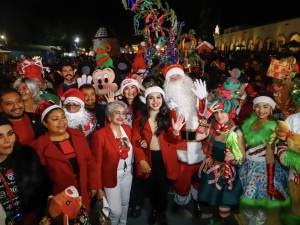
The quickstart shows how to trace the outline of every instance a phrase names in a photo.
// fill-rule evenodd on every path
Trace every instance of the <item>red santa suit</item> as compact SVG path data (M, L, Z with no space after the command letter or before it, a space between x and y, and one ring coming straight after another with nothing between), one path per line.
M183 205L188 204L191 199L197 200L197 190L198 182L192 182L193 176L197 173L201 163L205 156L202 151L202 146L200 141L196 141L196 131L199 125L197 109L199 109L200 104L202 109L203 102L198 100L191 89L195 87L191 79L185 75L181 65L177 65L172 65L166 68L163 72L165 76L165 82L164 86L166 94L166 98L170 108L176 116L182 115L185 117L186 125L181 131L182 140L177 145L177 156L179 161L179 174L175 183L175 194L174 201L179 205Z

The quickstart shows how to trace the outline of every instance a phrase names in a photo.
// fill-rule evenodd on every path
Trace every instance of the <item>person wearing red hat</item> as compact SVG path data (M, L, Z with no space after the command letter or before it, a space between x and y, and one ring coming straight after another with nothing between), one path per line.
M64 110L58 105L46 101L41 105L39 105L41 116L41 121L46 129L45 134L39 137L34 143L34 147L42 164L46 169L51 180L52 192L53 195L60 193L66 188L72 185L76 187L82 197L82 203L90 213L90 208L91 198L97 194L97 198L101 198L100 189L99 170L96 169L96 163L92 155L91 150L83 133L79 129L68 128L68 122Z
M127 104L128 108L128 112L127 116L125 120L125 124L129 125L131 128L132 124L132 120L134 116L135 118L136 112L138 107L140 107L140 102L139 97L142 86L137 79L127 78L123 80L120 86L120 94L121 94L123 98L121 99Z
M75 88L71 88L63 94L62 99L63 103L63 107L68 121L68 126L72 128L76 128L84 132L86 136L87 136L92 133L96 126L96 120L95 116L86 110L84 106L84 96L81 91Z
M138 116L133 122L132 136L133 142L133 147L135 155L136 173L137 178L136 181L139 186L136 186L141 189L142 193L133 193L136 194L144 195L145 192L149 192L149 194L152 210L147 222L150 224L154 224L157 219L160 225L167 225L166 209L167 208L169 184L176 179L179 171L178 162L175 149L175 144L180 138L180 130L184 124L184 119L182 116L177 119L176 122L172 119L170 117L168 108L164 100L165 93L161 88L157 86L146 88L145 93L145 99L146 103ZM142 203L139 198L143 198L143 196L136 196L136 203L138 203L141 209Z
M177 117L184 116L186 124L181 131L182 140L178 143L176 148L178 160L180 161L180 171L174 186L175 191L174 204L173 210L177 210L179 206L188 204L191 199L194 199L195 205L195 213L198 214L200 213L199 205L197 203L198 195L197 197L198 182L192 181L192 177L198 172L201 163L204 158L204 155L202 151L202 146L201 142L196 140L196 132L199 126L199 112L203 112L205 104L204 99L207 97L206 84L200 80L193 83L192 79L185 75L182 65L174 64L163 69L163 74L165 77L164 89L166 94L166 101L169 107Z

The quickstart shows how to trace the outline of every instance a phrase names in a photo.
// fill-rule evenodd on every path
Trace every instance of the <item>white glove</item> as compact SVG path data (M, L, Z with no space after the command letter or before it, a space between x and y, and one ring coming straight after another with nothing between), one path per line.
M171 108L171 110L177 108L178 106L174 100L170 99L170 100L166 102L170 110Z
M208 93L206 87L206 82L201 80L200 78L199 80L197 80L193 82L195 87L196 88L192 88L193 93L201 100L207 97L208 95Z
M77 79L78 87L79 89L82 85L87 84L91 84L92 82L92 76L88 76L84 74L79 78Z

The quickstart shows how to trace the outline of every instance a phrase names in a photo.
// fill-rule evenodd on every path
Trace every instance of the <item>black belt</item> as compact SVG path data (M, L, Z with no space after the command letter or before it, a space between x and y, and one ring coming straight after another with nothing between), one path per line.
M182 139L189 141L193 141L196 140L196 132L194 131L181 131L180 130Z

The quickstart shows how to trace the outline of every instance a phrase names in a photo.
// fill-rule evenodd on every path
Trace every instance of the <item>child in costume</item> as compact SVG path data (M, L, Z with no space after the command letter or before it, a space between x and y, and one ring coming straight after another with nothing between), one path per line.
M211 123L209 130L209 133L203 144L204 146L203 150L206 156L199 170L200 176L199 202L202 202L202 209L205 210L206 206L214 206L218 207L220 217L224 224L238 224L233 215L231 209L239 204L239 200L242 193L242 186L237 171L237 166L242 163L245 156L243 145L242 133L235 125L233 119L235 115L235 111L237 104L233 104L233 99L229 99L224 97L222 98L217 98L208 111L214 111L214 118Z
M241 198L241 206L245 207L244 212L248 220L248 225L259 225L266 224L267 216L265 209L270 208L276 208L288 204L287 193L287 173L275 159L273 151L274 145L272 146L274 139L274 131L277 126L275 121L270 119L271 116L276 104L274 100L267 96L258 96L253 101L254 114L243 123L242 128L244 139L246 146L246 160L239 172L243 188L243 194ZM256 206L256 210L252 208Z

